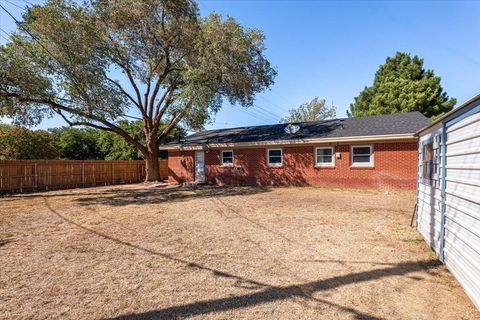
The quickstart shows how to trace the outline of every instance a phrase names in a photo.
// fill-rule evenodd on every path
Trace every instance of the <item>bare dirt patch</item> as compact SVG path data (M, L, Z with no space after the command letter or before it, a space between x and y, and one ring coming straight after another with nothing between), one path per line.
M394 192L388 195L379 191L343 190L307 188L213 188L179 189L153 185L132 185L55 192L0 198L0 318L153 319L235 319L480 319L478 312L449 272L442 266L409 223L414 202L414 192Z

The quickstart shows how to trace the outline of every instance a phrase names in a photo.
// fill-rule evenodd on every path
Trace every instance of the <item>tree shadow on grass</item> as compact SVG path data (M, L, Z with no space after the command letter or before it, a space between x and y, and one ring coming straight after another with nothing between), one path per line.
M436 260L429 260L427 261L412 261L403 263L399 263L390 267L337 276L322 280L305 283L286 286L269 286L261 290L256 292L238 296L216 299L199 301L188 304L180 305L157 310L118 316L110 319L120 320L143 319L165 319L178 317L182 318L202 315L254 306L277 301L291 299L296 297L309 299L319 303L327 304L338 308L355 316L355 319L382 319L349 307L342 306L326 300L312 297L314 293L325 291L355 283L365 282L393 276L403 276L413 272L426 270L438 267L441 263Z
M53 209L45 198L45 204L50 211L66 222L107 240L166 259L176 262L190 268L208 272L217 277L230 278L236 281L235 283L242 286L246 285L255 292L238 296L206 300L144 312L121 315L110 319L115 320L146 319L175 319L196 316L225 311L245 308L277 301L297 298L315 302L319 304L325 304L351 314L357 319L371 319L376 320L382 319L347 306L343 306L327 300L315 298L313 294L356 283L360 283L395 276L407 276L411 273L421 271L428 271L437 268L442 264L437 260L415 261L393 264L387 267L332 277L327 279L285 286L276 286L249 279L244 277L205 266L201 264L147 248L119 239L110 236L106 234L84 226L72 220Z
M269 192L272 188L264 187L230 187L208 186L201 186L188 188L178 187L162 186L154 188L129 190L118 190L99 196L94 196L80 197L75 200L81 206L97 205L122 206L133 204L158 204L168 202L172 202L183 201L191 199L200 199L204 198L246 195Z
M9 243L10 242L14 241L12 240L7 238L5 239L0 239L0 247L1 247Z

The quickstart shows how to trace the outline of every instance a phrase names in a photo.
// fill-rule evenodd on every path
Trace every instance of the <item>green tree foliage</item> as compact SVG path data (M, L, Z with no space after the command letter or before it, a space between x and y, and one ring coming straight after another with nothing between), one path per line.
M346 111L349 116L363 116L404 112L418 111L430 118L435 118L451 110L456 103L456 99L448 97L446 92L444 92L440 84L441 78L435 75L432 70L425 70L423 67L423 59L406 53L397 52L394 57L388 57L385 64L381 65L375 75L373 85L364 89L355 99L354 103L350 105L350 111Z
M316 97L309 102L302 104L298 108L289 110L289 116L284 118L279 122L284 123L303 122L312 121L317 121L336 117L336 108L333 106L329 107L325 105L326 100Z
M223 100L246 107L253 105L255 95L271 85L276 73L264 55L264 35L258 30L245 28L230 17L224 18L216 14L200 17L197 4L192 0L121 0L117 1L99 0L81 2L70 0L47 0L44 4L31 6L24 15L22 23L6 45L0 47L0 115L9 117L19 124L35 125L45 117L58 114L71 126L87 126L117 134L139 151L147 162L147 181L159 180L158 147L180 121L187 129L200 130L221 107ZM141 115L145 140L141 140L122 128L118 121L132 109ZM161 128L162 121L168 124Z
M97 160L104 159L104 155L99 145L99 134L98 130L89 128L62 127L49 130L50 131L60 151L60 158L74 160Z
M143 155L136 148L129 144L121 137L111 132L101 131L99 134L99 139L98 144L106 160L130 160L143 159ZM143 130L143 125L142 121L120 121L119 124L125 131L140 141L145 141L145 136ZM169 134L166 138L165 142L171 142L185 136L187 131L177 125ZM166 153L160 151L159 158L165 158L167 157ZM160 127L165 128L168 124L162 123Z
M137 148L126 142L122 137L110 132L103 131L99 133L98 144L104 155L106 160L137 160L144 158ZM144 141L143 125L141 121L120 121L119 126L129 134L134 137L139 141Z
M39 131L34 131L21 127L12 125L0 124L0 160L27 160L50 159L57 159L59 156L59 151L52 136L47 131L37 130Z
M114 133L96 129L88 128L62 127L50 130L54 140L59 149L59 154L61 159L90 160L102 159L109 160L136 160L143 159L143 156L138 149L128 143L120 136ZM144 143L145 139L142 121L133 121L121 120L117 124L130 135L136 139ZM185 130L177 126L169 134L166 139L166 143L185 135ZM168 124L163 123L162 128ZM165 157L167 155L160 154Z

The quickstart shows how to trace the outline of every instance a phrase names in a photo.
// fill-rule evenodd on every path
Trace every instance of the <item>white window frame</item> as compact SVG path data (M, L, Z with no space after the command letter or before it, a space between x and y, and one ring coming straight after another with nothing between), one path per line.
M320 147L315 147L314 150L314 156L315 166L318 167L334 167L335 165L335 152L334 147L330 146L322 146ZM332 161L329 163L319 163L318 160L318 156L317 152L321 149L330 149L332 152Z
M266 152L266 157L267 165L270 167L282 167L283 165L284 160L283 157L283 149L281 148L268 148ZM281 162L279 163L270 163L270 157L269 155L270 151L276 151L279 150L280 152Z
M221 150L220 155L220 162L221 166L233 166L234 164L234 154L233 150ZM224 158L223 153L226 152L231 152L232 154L232 163L224 163Z
M350 163L352 167L373 167L374 165L374 149L373 145L351 145L350 148ZM370 148L370 162L366 163L368 162L355 163L353 160L354 156L353 151L354 148L368 148L366 147Z

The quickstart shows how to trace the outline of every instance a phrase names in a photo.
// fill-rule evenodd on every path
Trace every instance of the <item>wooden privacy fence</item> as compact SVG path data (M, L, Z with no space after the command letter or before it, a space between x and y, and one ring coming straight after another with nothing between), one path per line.
M140 160L38 160L0 160L0 194L5 193L10 193L44 191L59 189L77 188L141 182L145 179L146 171L145 161ZM159 160L161 178L165 180L168 176L168 167L167 160Z

